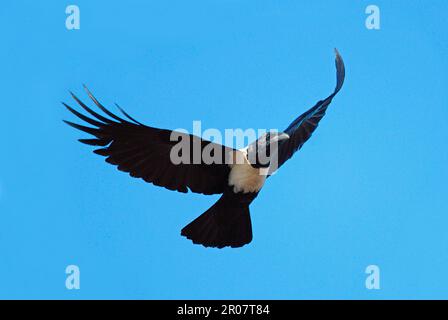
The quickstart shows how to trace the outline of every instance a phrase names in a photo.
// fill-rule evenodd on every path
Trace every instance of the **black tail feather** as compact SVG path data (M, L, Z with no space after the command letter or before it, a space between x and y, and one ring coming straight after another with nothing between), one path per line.
M196 244L201 244L206 247L210 247L223 248L229 246L233 248L241 247L252 241L252 229L249 209L248 205L232 201L223 196L210 208L205 212L181 230L181 235L186 237L191 240Z

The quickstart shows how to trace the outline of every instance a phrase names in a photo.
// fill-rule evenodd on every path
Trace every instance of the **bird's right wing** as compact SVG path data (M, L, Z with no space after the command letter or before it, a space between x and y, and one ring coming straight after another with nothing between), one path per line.
M336 58L335 62L337 71L337 82L336 87L333 93L325 99L318 102L317 104L293 121L284 132L288 134L290 138L279 142L278 151L278 165L276 169L282 165L298 150L302 147L305 142L309 139L323 117L334 96L339 92L343 84L345 76L345 67L342 58L336 49Z
M82 120L94 127L89 127L66 121L70 126L92 135L94 139L80 139L79 141L85 144L102 147L93 151L105 157L108 163L118 166L119 170L129 173L132 177L141 178L145 181L168 189L186 193L189 189L194 193L211 194L223 193L230 169L225 158L236 150L184 133L150 127L142 124L131 117L120 108L123 113L130 121L122 119L108 110L101 104L96 99L86 88L88 95L105 115L99 114L87 106L73 94L72 95L78 104L93 117L88 117L65 104L66 108ZM172 149L182 139L189 142L190 151L188 163L176 163L172 161L171 154ZM221 151L217 155L222 159L213 163L202 160L202 152L206 147L211 153ZM193 152L201 153L198 161L193 158ZM178 140L173 142L173 132ZM196 145L198 149L194 149Z

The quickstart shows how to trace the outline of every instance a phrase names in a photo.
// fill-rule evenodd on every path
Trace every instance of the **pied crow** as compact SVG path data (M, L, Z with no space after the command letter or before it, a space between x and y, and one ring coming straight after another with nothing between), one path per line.
M64 103L63 104L68 110L91 126L85 126L64 120L68 125L94 136L88 139L78 139L82 143L98 147L94 152L105 157L108 163L116 165L118 169L152 184L185 193L189 191L207 195L222 194L218 201L201 215L181 230L181 235L202 246L219 248L230 247L236 248L252 242L252 230L249 206L258 195L266 180L275 170L283 165L310 137L318 125L332 100L342 87L345 76L345 65L336 49L335 61L337 74L336 86L333 93L294 120L283 132L268 132L245 148L238 150L206 140L194 135L146 126L133 118L117 105L126 119L121 118L104 107L84 85L87 94L103 114L91 109L72 93L73 98L91 117L81 113ZM208 148L214 150L212 154L221 160L211 162L204 159L194 160L194 153L186 155L188 160L177 163L172 161L172 152L180 139L187 141L190 147L198 146L200 153ZM179 137L177 141L172 139L173 132Z

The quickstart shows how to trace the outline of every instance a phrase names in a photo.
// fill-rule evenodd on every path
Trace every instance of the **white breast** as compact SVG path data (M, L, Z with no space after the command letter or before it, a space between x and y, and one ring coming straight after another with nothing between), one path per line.
M231 169L228 182L230 187L232 185L235 193L241 192L246 193L253 192L257 192L261 189L264 184L266 177L260 170L252 167L249 162L245 150L240 150L242 151L238 151L236 157L239 161L235 164L230 165Z

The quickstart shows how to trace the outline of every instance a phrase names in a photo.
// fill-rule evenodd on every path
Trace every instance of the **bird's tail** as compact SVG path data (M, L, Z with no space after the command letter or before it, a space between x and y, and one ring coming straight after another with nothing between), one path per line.
M252 228L248 203L241 203L228 198L224 194L216 203L205 212L181 230L181 234L191 240L196 244L201 244L206 247L210 247L223 248L227 246L235 248L240 247L251 242L252 238Z

